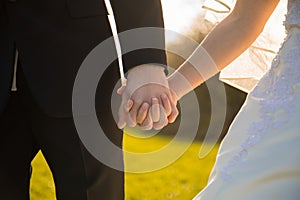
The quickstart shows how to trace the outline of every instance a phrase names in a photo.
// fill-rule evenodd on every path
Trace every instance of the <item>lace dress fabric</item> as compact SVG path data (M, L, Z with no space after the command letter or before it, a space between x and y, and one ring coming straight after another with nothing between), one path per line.
M285 25L287 32L287 36L284 42L272 64L271 69L267 72L254 89L250 92L246 101L230 128L228 133L221 145L215 165L208 184L195 198L196 200L211 199L220 199L225 200L234 198L237 199L300 199L300 103L300 0L290 0L288 3L288 13L286 17Z
M232 159L222 170L222 177L225 179L230 179L229 169L241 163L247 155L248 149L252 147L261 140L264 139L271 129L275 128L279 128L288 122L295 115L294 110L296 98L295 97L296 93L294 92L295 88L294 86L298 84L300 80L300 64L298 58L300 55L300 32L295 35L290 33L292 33L291 29L295 27L300 27L300 1L297 3L293 4L289 1L289 10L285 23L286 29L289 33L286 39L286 41L290 39L290 37L294 37L294 43L297 44L296 48L291 49L286 53L282 55L278 54L273 61L271 68L268 72L250 94L251 98L257 99L261 105L261 109L259 114L260 120L253 122L248 129L248 138L241 144L242 150L235 156ZM276 118L276 112L281 112L280 114L284 116L284 120Z
M290 0L288 6L288 13L286 18L286 22L285 25L287 30L288 30L293 27L300 27L300 4L299 0Z

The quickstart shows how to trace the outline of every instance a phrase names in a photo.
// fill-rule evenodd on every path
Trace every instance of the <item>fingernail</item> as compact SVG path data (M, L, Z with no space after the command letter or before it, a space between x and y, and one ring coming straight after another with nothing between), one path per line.
M161 95L162 99L167 100L167 96L164 94Z
M119 129L122 129L126 126L125 125L121 123L117 123L119 124L117 125Z
M158 103L158 99L156 98L152 98L152 100L154 103Z
M148 103L143 103L142 108L143 110L147 110L149 106Z
M128 99L127 106L127 107L131 107L133 103L134 102L130 99L129 101Z

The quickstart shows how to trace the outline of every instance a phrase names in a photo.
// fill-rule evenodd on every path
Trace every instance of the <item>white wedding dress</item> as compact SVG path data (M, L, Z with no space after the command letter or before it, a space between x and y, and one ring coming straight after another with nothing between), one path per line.
M287 32L287 36L277 56L273 61L271 69L267 72L254 89L250 92L244 105L232 124L220 147L215 165L211 174L208 184L194 199L199 200L300 200L300 0L289 0L288 5L288 12L285 23Z

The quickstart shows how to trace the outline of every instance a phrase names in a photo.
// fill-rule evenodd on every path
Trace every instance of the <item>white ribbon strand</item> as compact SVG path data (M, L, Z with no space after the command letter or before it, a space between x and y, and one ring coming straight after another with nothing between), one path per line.
M120 41L118 35L118 33L115 19L112 6L110 0L104 0L108 14L108 18L110 25L111 30L113 35L115 46L118 57L119 70L121 78L121 82L122 86L125 86L126 84L126 79L124 73L124 69L122 57L122 53Z

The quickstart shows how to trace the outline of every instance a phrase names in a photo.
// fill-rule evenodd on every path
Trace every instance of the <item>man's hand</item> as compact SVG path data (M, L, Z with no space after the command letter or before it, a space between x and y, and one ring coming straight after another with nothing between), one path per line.
M163 108L160 108L160 111L165 111L165 113L168 117L168 123L173 123L176 119L177 118L179 113L177 108L176 105L179 99L174 89L177 89L172 87L173 85L169 78L168 81L169 85L169 89L171 96L170 98L168 95L164 94L161 95L161 99ZM149 110L150 106L148 103L144 102L141 107L140 107L138 112L137 119L138 124L143 124L140 122L144 122L144 124L148 124L149 123L146 118ZM127 107L126 109L129 113L129 111L132 107L134 103L133 100L129 99ZM122 87L117 93L122 94L122 92L125 88L126 87ZM152 101L152 105L159 104L157 103ZM142 127L142 129L146 129L144 128ZM163 125L166 126L167 124ZM159 119L162 120L162 118Z
M168 118L175 106L175 113L178 112L176 105L172 105L173 102L167 99L172 99L171 93L170 93L167 80L162 67L154 65L142 65L130 70L128 74L128 78L126 86L122 88L117 92L122 94L122 100L121 105L119 109L119 118L118 127L123 129L126 125L133 127L138 124L142 130L156 129L160 129L169 123Z

